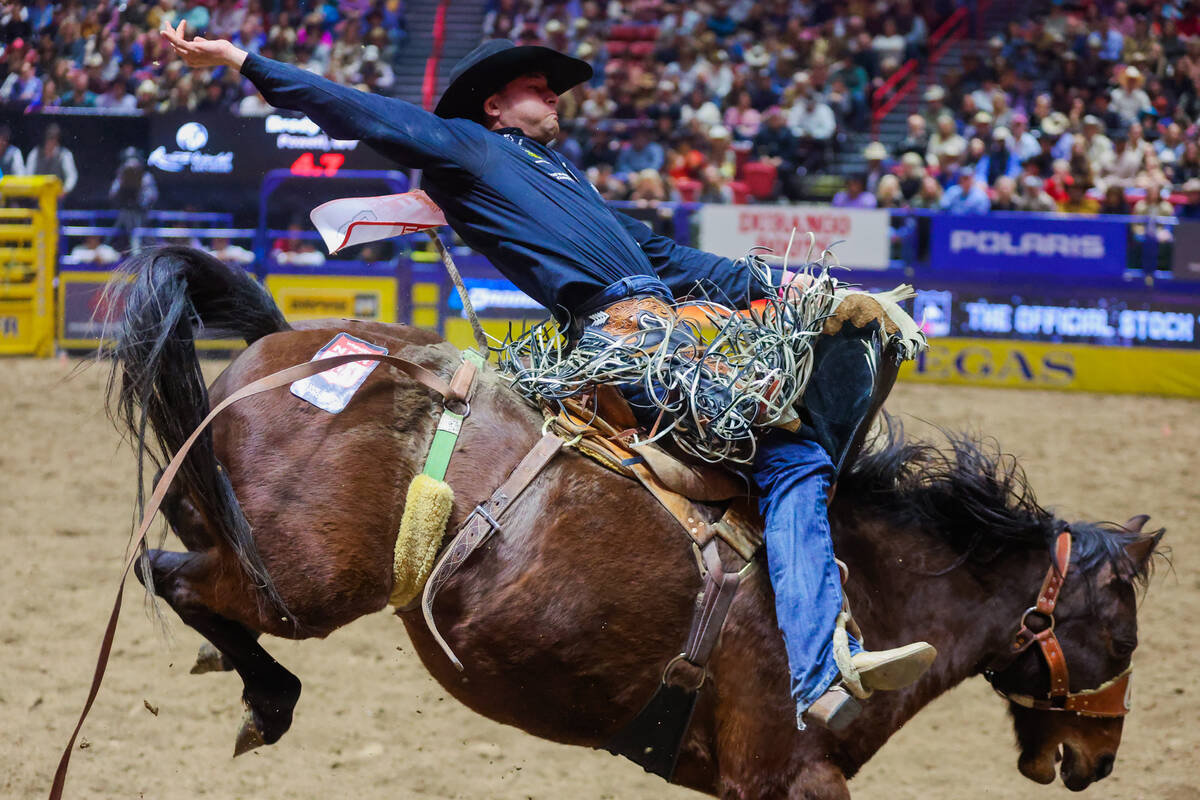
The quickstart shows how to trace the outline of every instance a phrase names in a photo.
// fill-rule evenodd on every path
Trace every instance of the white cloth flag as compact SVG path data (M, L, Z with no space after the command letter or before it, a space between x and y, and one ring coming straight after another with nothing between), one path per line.
M323 239L331 256L345 247L423 231L446 225L446 220L440 208L421 190L414 190L406 193L381 196L343 198L327 202L310 211L310 217Z

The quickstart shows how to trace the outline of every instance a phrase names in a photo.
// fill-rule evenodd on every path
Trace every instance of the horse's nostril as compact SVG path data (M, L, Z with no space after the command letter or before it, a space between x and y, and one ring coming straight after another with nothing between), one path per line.
M1106 755L1101 757L1098 761L1095 773L1097 781L1106 777L1112 772L1115 761L1115 755Z

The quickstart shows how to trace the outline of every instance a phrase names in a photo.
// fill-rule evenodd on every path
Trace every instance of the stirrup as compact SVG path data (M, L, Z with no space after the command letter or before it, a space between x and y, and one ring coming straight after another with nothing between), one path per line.
M843 732L858 718L862 711L862 705L840 684L834 684L801 715L804 720L820 726L836 734Z

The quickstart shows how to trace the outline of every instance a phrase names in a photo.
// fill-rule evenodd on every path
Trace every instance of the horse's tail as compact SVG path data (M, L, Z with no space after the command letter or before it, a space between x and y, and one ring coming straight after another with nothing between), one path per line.
M144 508L145 491L142 466L148 456L161 469L209 412L209 396L193 343L199 327L244 339L249 344L271 333L291 329L268 292L238 266L227 265L198 249L182 246L167 246L141 251L129 257L106 290L124 304L111 355L114 363L110 381L110 413L119 425L128 429L138 453L138 517ZM281 610L285 608L265 567L227 474L216 458L211 433L207 430L194 444L175 479L173 490L188 498L206 521L213 536L233 552L260 598ZM152 581L146 581L147 589L153 594Z

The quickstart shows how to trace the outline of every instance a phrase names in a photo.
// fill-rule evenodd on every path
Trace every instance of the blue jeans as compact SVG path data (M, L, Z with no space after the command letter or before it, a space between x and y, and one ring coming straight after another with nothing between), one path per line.
M753 474L760 492L759 507L765 521L765 539L770 580L775 591L777 620L784 638L790 669L792 695L797 707L797 725L803 729L800 715L841 676L834 660L832 639L843 598L839 572L834 559L827 509L827 494L835 472L828 453L811 438L774 428L761 434ZM860 652L860 644L850 636L850 653Z

